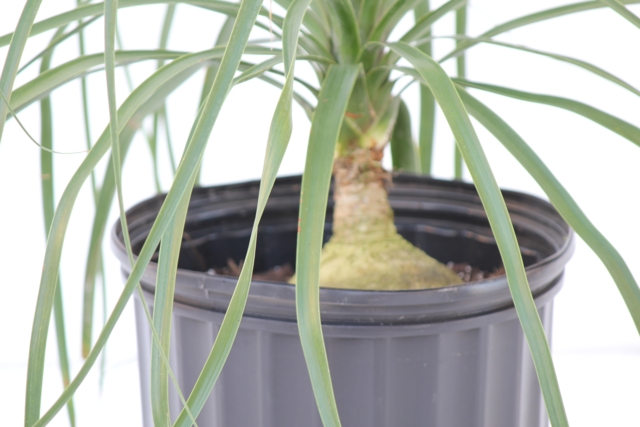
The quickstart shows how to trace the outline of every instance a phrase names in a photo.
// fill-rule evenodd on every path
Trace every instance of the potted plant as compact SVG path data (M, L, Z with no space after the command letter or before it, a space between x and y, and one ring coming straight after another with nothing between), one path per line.
M339 425L339 415L333 394L320 320L319 283L347 289L355 287L382 290L444 287L442 291L422 294L439 295L457 293L458 277L413 247L396 232L385 186L387 175L380 167L381 152L391 138L394 163L401 169L416 170L417 160L406 109L403 105L395 72L421 83L423 107L419 162L422 170L428 172L430 107L436 99L454 133L461 154L472 176L502 258L510 292L531 353L551 421L555 425L567 425L544 332L526 276L520 250L507 209L469 119L467 111L500 140L539 183L562 216L608 265L635 320L639 291L624 262L594 228L540 160L502 119L465 91L469 87L561 107L581 114L637 143L637 127L585 105L559 98L545 97L450 77L428 53L431 24L463 4L453 0L434 10L410 2L380 3L322 2L298 1L282 4L286 11L281 17L262 7L260 2L246 0L239 4L209 1L197 5L233 16L222 35L221 46L203 52L183 54L162 49L150 52L115 52L117 3L89 4L32 26L39 2L29 0L14 36L1 39L11 45L0 83L7 102L0 105L0 115L16 114L27 105L42 98L63 83L105 61L111 122L76 172L47 225L51 225L33 333L27 387L26 425L44 425L67 403L96 360L131 295L139 288L142 313L151 324L154 423L168 423L169 340L175 276L190 197L211 130L230 87L256 76L283 87L272 123L262 180L257 191L257 208L243 265L221 325L203 371L190 396L177 396L185 405L177 424L190 423L199 415L230 352L248 299L261 217L271 211L267 204L270 193L279 191L275 178L291 133L291 110L294 99L308 109L312 122L305 172L300 187L300 210L295 279L295 298L300 339L320 415L325 425ZM49 321L55 303L60 253L64 235L76 194L110 147L113 155L97 201L99 213L117 193L121 213L123 246L131 269L124 292L96 342L85 345L86 363L59 399L45 414L40 414L43 360ZM122 201L121 164L133 132L129 125L154 112L161 123L164 98L207 61L212 61L201 106L168 196L156 200L160 212L134 253ZM52 46L86 26L90 20L105 13L105 53L81 58L49 71L47 61L51 49L43 51L42 73L31 82L11 91L21 52L29 35L58 27ZM116 110L114 74L115 65L147 59L170 61L132 91L124 103ZM590 4L561 8L513 21L475 39L464 35L464 12L459 12L458 44L451 57L478 43L503 44L490 38L506 29L594 7ZM320 87L300 83L318 98L315 108L296 92L295 61L310 60L316 72ZM153 316L148 312L139 282L149 282L147 266L161 241ZM254 25L270 28L255 17L266 16L282 45L282 51L247 42ZM333 236L321 255L331 171L336 174ZM592 65L557 55L533 52L574 64L634 91L626 83ZM401 18L415 9L416 24L393 43L387 39ZM92 301L93 279L99 265L99 248L94 244L87 276L87 301ZM397 187L409 201L421 200L421 191L413 192L409 180L405 190L400 180ZM251 64L243 61L243 54L266 55L268 60ZM94 242L100 241L105 219L96 219ZM275 81L265 72L280 73L285 81ZM568 252L568 229L560 238ZM43 103L43 117L50 116L46 99ZM66 29L69 23L81 20L76 28ZM294 288L282 284L278 287L292 293ZM625 17L626 9L611 3ZM434 278L415 286L426 275ZM223 190L233 199L233 188ZM44 150L51 144L42 139ZM464 76L462 60L458 72ZM274 68L282 62L284 71Z

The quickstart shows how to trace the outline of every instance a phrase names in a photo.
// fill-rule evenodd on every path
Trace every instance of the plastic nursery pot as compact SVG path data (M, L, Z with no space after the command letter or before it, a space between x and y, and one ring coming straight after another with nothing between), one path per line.
M546 427L547 417L531 358L512 303L505 276L440 289L390 292L320 289L323 328L338 408L344 427L435 426ZM199 425L210 427L282 427L321 426L299 339L295 310L294 286L284 283L253 281L237 339L214 390L198 418ZM187 221L178 271L173 315L171 361L183 393L188 396L209 353L237 279L209 273L232 259L238 264L245 255L257 200L259 182L194 189ZM442 262L466 262L489 272L502 264L478 195L472 185L404 175L395 178L389 196L398 229L403 236ZM553 298L561 287L564 267L573 250L573 233L550 204L532 196L504 191L525 262L530 285L547 333L551 330ZM295 267L295 253L300 177L278 178L261 224L255 266L256 273L289 263ZM145 426L152 426L150 407L150 330L138 299L136 309L143 408ZM127 212L134 252L139 251L164 198L160 195L136 206ZM126 277L130 271L119 225L114 226L112 244ZM153 304L156 264L151 263L141 281L149 306ZM173 419L182 408L175 392L171 397ZM325 238L330 237L332 206L328 208Z

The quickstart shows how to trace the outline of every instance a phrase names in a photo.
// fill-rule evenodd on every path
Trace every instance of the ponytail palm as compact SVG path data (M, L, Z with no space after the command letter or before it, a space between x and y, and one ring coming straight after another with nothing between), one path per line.
M280 0L282 14L263 6L260 0L243 0L239 3L216 0L107 0L103 3L87 2L70 11L33 23L40 1L28 0L15 34L0 37L0 46L11 44L0 80L0 137L5 117L17 119L21 110L34 102L46 101L49 94L65 83L105 68L108 78L110 123L91 148L60 199L50 226L30 348L25 423L29 427L46 425L71 398L97 359L159 244L159 273L153 316L149 315L153 338L152 407L156 425L168 425L168 381L173 375L168 365L172 304L179 247L191 190L195 184L211 132L229 91L236 85L255 78L282 89L269 131L256 217L242 270L224 321L201 374L174 425L191 426L204 405L229 354L246 303L255 256L258 225L291 136L293 102L300 104L312 121L301 193L296 280L296 300L301 340L320 414L325 426L340 426L322 334L318 301L320 286L369 289L413 289L458 284L457 276L397 235L385 189L391 178L381 165L384 149L390 143L394 166L409 171L430 171L434 101L443 112L484 205L501 254L515 306L530 347L551 421L555 427L568 425L545 335L529 288L520 252L504 201L469 117L470 113L508 149L542 187L561 214L602 259L612 275L640 331L640 290L621 257L596 229L536 155L508 124L466 91L471 88L574 111L640 145L640 129L591 106L563 98L520 91L465 79L463 59L457 76L451 79L431 54L431 28L440 18L466 7L464 0L452 0L433 10L425 0ZM126 225L122 203L121 167L138 124L151 115L155 124L148 140L155 160L160 120L166 120L165 99L203 66L208 69L201 103L170 189L145 244L135 258L127 238L132 270L120 298L95 342L89 333L83 334L86 362L53 406L41 413L41 396L48 327L53 307L61 314L62 304L56 297L60 259L65 234L78 193L104 156L111 152L107 171L96 195L96 210L85 287L85 330L91 331L94 288L100 262L106 214L117 193L124 230ZM41 57L43 64L61 41L99 23L105 24L105 50L98 55L84 55L53 68L42 66L39 75L18 88L13 87L28 37L56 28L56 34ZM575 59L494 41L492 37L515 28L577 12L606 7L598 2L583 2L544 11L504 23L476 38L464 35L464 13L458 12L457 48L444 59L459 57L478 43L492 43L571 63L638 94L637 89L598 67ZM215 48L194 53L166 50L168 33L176 2L226 15L226 20ZM122 8L165 3L168 8L159 50L115 51L118 10ZM114 68L146 60L158 61L159 68L136 87L118 107L115 98ZM413 142L409 112L402 98L405 90L420 89L421 101L419 144ZM321 248L331 175L336 179L332 240ZM296 62L307 61L314 70L317 82L305 81L296 71ZM256 29L269 31L277 43L250 38ZM397 27L408 14L415 15L414 23L407 30ZM628 2L611 2L620 14Z

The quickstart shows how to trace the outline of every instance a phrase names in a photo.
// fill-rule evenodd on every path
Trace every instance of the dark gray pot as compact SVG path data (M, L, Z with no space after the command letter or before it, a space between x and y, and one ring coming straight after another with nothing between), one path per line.
M505 276L434 290L383 292L320 289L324 333L338 407L344 427L434 426L443 427L546 427L548 422L530 355L514 310ZM200 427L321 427L295 323L294 287L288 284L256 281L252 283L245 314L234 347L208 402L198 418ZM175 296L171 360L183 392L189 394L211 348L236 282L234 278L206 274L207 269L224 265L229 257L239 262L245 254L258 193L258 182L195 189L188 216ZM474 186L407 175L396 177L389 195L400 233L440 261L467 262L489 271L501 265L500 257ZM551 329L553 298L561 286L564 267L573 250L573 233L555 210L545 201L520 193L504 191L525 262L530 285L548 335ZM257 272L288 262L294 265L300 177L278 179L261 225L255 266ZM150 332L138 299L135 303L145 426L152 426L149 398ZM131 208L128 215L134 249L139 251L164 198L159 196ZM114 226L112 242L125 276L130 272L119 225ZM153 303L156 265L151 263L142 281L148 305ZM181 406L175 395L171 397L173 418ZM330 235L331 205L327 217L326 238Z

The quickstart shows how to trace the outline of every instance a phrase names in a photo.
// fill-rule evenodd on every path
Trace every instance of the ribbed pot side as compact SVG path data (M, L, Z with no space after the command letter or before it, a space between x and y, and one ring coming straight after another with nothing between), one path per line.
M511 300L505 276L440 289L393 292L320 289L323 329L337 403L343 427L435 426L546 427L548 423L533 364ZM321 427L295 323L295 287L282 283L254 281L237 338L214 390L198 418L198 425L210 427ZM237 279L209 272L226 264L229 257L238 263L244 256L255 211L259 182L194 189L183 242L176 287L172 333L171 363L183 393L189 394L211 349ZM399 233L441 262L466 262L488 271L500 267L500 257L478 196L472 185L401 174L395 178L389 196ZM573 250L573 233L550 204L537 198L515 192L504 191L526 266L528 277L544 327L550 337L554 296L561 288L563 269ZM294 267L300 176L278 179L260 227L255 270L264 271L287 262ZM135 300L144 425L152 427L149 395L151 334L139 300ZM127 212L134 252L139 251L164 198L160 195L136 206ZM126 278L130 270L122 242L121 228L115 225L111 241ZM152 307L156 264L150 263L141 282L147 303ZM178 415L181 404L170 385L172 418ZM327 213L326 240L330 235L331 203Z

